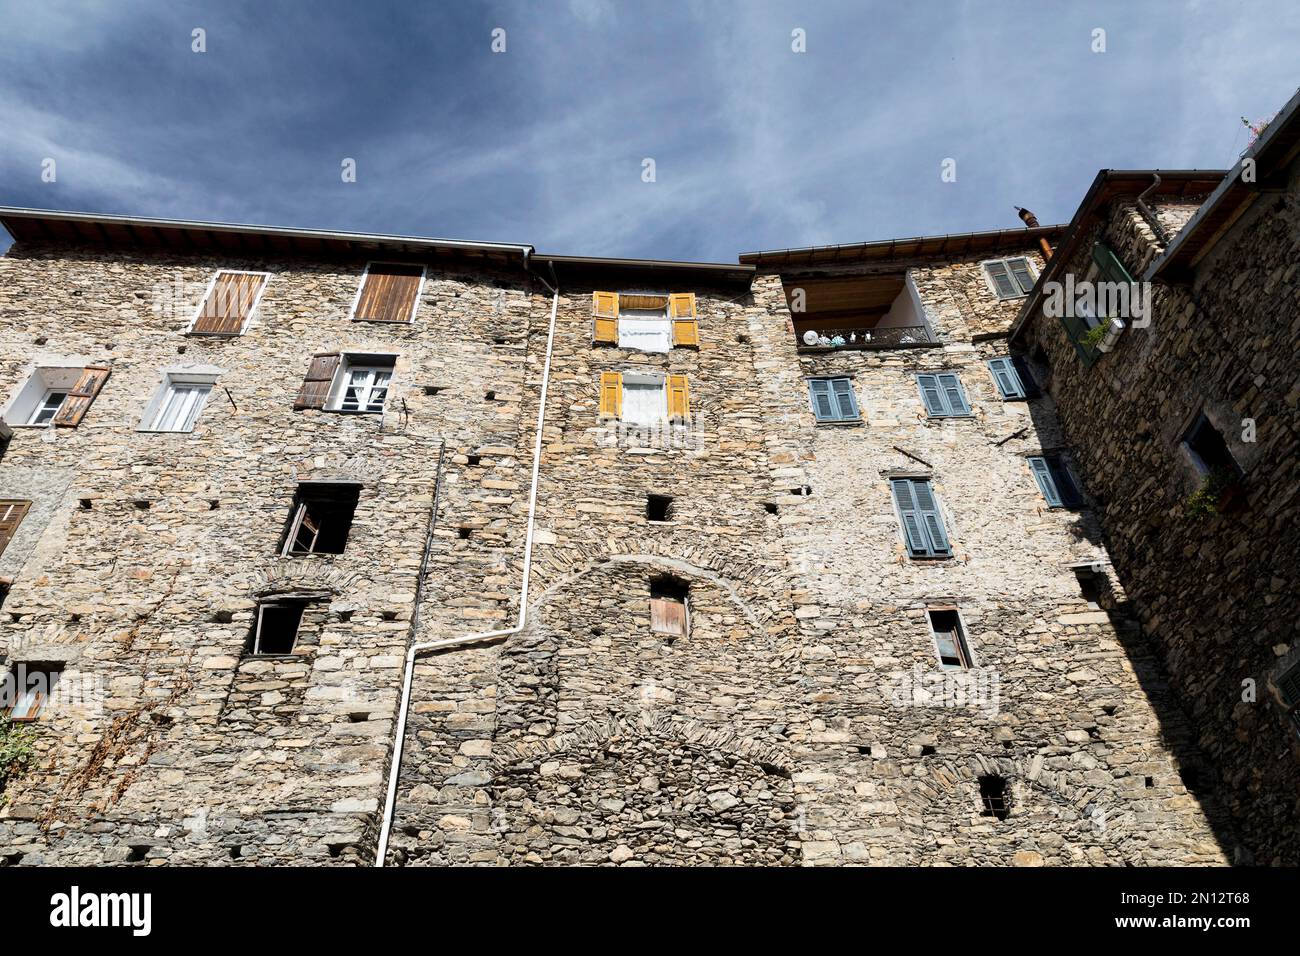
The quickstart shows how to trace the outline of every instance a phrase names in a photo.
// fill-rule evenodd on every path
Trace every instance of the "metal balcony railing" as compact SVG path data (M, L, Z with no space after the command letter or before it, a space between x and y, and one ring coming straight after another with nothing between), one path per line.
M876 328L836 329L821 331L813 329L817 336L816 342L808 341L809 328L797 331L797 344L799 351L845 350L854 349L883 349L932 344L935 340L925 325Z

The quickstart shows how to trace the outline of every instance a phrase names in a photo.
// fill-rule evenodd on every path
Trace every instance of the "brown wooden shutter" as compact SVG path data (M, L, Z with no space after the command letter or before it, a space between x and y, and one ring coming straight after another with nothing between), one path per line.
M341 363L341 353L319 353L314 355L294 405L294 409L323 408L328 396L332 381Z
M264 275L244 273L220 272L190 331L199 334L215 334L236 335L241 332L252 311L253 305L266 279Z
M621 417L622 393L621 372L602 372L601 377L600 402L599 413L601 417Z
M699 347L699 334L694 293L675 293L670 296L670 314L672 318L673 342L674 346L686 346Z
M412 320L424 270L420 265L372 263L365 277L353 318L357 320L407 323Z
M650 603L652 632L667 634L682 637L687 637L687 619L685 602L667 598L651 598Z
M0 500L0 554L2 554L16 532L19 525L29 510L31 502L27 500Z
M618 293L594 291L592 295L592 310L594 327L593 334L593 342L601 344L617 344L617 320L619 305L619 298Z
M72 390L65 399L59 410L51 420L53 426L74 427L79 424L106 381L111 371L109 366L87 366L82 372Z
M687 375L669 375L667 379L668 395L668 414L670 419L689 420L690 416L689 389Z

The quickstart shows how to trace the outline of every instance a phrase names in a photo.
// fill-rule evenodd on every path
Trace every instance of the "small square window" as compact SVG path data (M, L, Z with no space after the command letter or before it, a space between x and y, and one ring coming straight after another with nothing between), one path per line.
M675 578L661 578L651 583L651 628L653 632L675 637L687 637L689 632L688 584Z
M673 497L656 494L648 494L647 499L647 520L655 522L667 522L672 519L673 507Z
M359 498L360 486L349 484L324 484L306 483L298 487L282 549L284 555L327 554L340 554L344 552Z
M272 601L259 604L253 631L250 637L248 652L251 656L265 656L288 655L293 653L305 606L304 601Z
M991 816L999 820L1005 820L1009 816L1010 804L1007 782L1004 778L996 775L987 775L978 777L978 782L982 806L981 815L986 816Z
M1222 434L1213 426L1204 413L1200 413L1183 437L1183 443L1198 473L1203 477L1208 477L1222 472L1231 477L1240 477L1241 470L1231 453Z
M48 709L54 688L61 675L61 665L43 664L30 664L23 662L15 664L6 675L2 686L3 696L0 705L11 720L17 722L29 722L38 720Z

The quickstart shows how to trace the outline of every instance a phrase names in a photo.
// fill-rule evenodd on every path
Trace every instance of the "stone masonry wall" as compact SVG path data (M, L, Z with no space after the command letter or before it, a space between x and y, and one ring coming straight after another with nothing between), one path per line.
M0 817L0 858L21 864L109 862L239 864L370 862L421 555L427 534L440 450L445 442L440 508L456 523L477 530L467 541L439 526L427 585L439 619L459 628L503 617L522 505L508 489L518 466L519 412L528 331L536 308L547 309L522 276L431 268L413 325L393 326L347 320L365 261L332 262L140 253L20 244L0 261L0 384L12 395L33 365L67 356L112 363L112 374L78 428L17 430L0 460L0 494L32 497L48 517L36 546L5 553L16 581L0 615L0 652L9 662L62 661L65 679L88 677L103 707L63 708L42 718L36 764L8 787ZM292 409L312 353L336 350L397 352L394 381L383 417ZM344 555L276 558L298 479L359 481L361 495ZM218 267L272 272L253 321L239 338L220 339L183 334L209 278ZM217 367L217 384L190 434L141 433L136 426L166 367ZM314 595L296 660L241 660L259 597L306 592ZM38 487L34 474L70 476Z
M1213 789L1237 828L1236 862L1295 864L1300 857L1300 739L1277 703L1273 681L1296 656L1295 625L1300 609L1293 529L1296 525L1300 388L1295 380L1295 356L1300 350L1300 203L1294 164L1284 193L1263 194L1200 266L1192 285L1156 286L1151 327L1124 331L1114 350L1084 370L1057 319L1034 315L1024 337L1045 349L1053 369L1052 389L1064 429L1099 508L1117 570L1164 659L1174 691L1185 700L1196 737L1210 764L1202 786ZM1242 508L1200 519L1189 512L1186 501L1200 481L1180 440L1200 410L1222 434L1245 475ZM1161 251L1155 237L1131 205L1120 203L1102 212L1072 269L1082 272L1093 235L1104 237L1135 276ZM1163 206L1157 213L1167 226L1187 220L1185 203L1172 217ZM1248 418L1254 421L1255 441L1246 441Z

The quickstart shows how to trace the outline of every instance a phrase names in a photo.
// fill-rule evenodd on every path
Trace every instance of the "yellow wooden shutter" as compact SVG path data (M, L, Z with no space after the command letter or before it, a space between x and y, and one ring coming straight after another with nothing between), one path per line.
M675 293L670 295L670 314L672 318L673 342L675 346L699 346L699 335L694 293Z
M600 404L599 413L601 417L621 417L622 393L621 372L601 372Z
M619 307L619 297L617 293L595 291L592 295L592 312L594 320L593 342L601 344L617 344L617 319Z
M670 419L689 420L690 416L689 391L687 375L669 375L667 379L668 393L668 410Z

